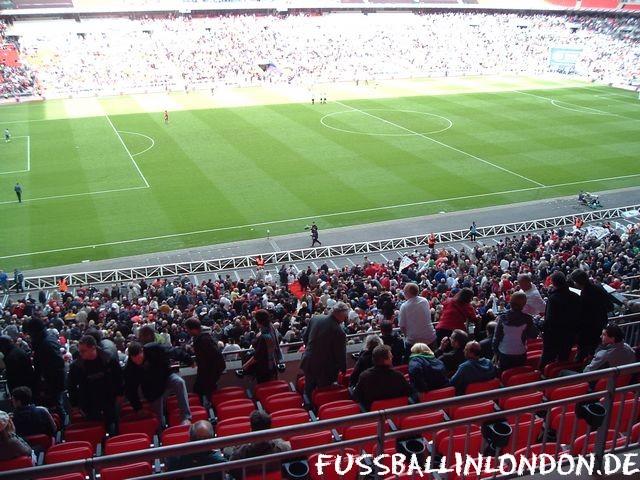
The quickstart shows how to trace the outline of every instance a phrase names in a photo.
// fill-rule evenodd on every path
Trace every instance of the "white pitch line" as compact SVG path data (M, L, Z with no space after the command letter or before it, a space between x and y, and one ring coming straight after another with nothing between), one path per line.
M138 186L140 187L131 187L99 191L60 195L44 197L40 197L29 199L23 198L22 203L30 202L60 199L81 196L104 194L118 192L129 191L148 188L149 187ZM1 201L0 205L9 204L14 204L16 201Z
M521 91L514 91L514 92L548 101L553 105L559 108L564 108L568 110L575 111L559 105L553 102L560 102L577 108L582 109L582 112L578 111L578 113L589 113L584 111L585 110L593 112L594 114L611 116L633 120L637 120L630 117L626 117L617 113L613 113L602 110L575 104L561 100L554 99Z
M146 188L149 188L149 184L147 180L137 164L128 148L122 138L119 132L117 131L110 118L106 113L105 117L120 141L139 174L143 180Z
M565 183L539 187L533 187L503 191L455 197L379 207L315 215L263 222L215 228L189 232L170 234L126 240L107 242L99 244L70 247L3 256L0 259L5 259L75 250L97 247L109 246L180 237L192 235L212 233L237 229L249 228L315 219L362 213L445 202L500 195L567 186L604 181L636 177L640 177L640 174L628 175ZM88 193L39 198L30 200L43 200L102 193L143 189L148 187L134 187L130 188ZM2 202L0 204L16 204L15 200Z
M145 153L150 150L155 146L155 142L154 139L144 134L143 134L136 132L124 131L120 131L120 133L130 134L135 135L141 136L151 141L151 145L143 151L132 154L132 156L137 156L142 154Z
M339 101L333 102L376 119L400 129L421 137L437 144L441 146L452 150L462 154L498 169L537 185L540 187L545 187L545 185L529 178L493 163L484 159L432 138L424 134L414 131L403 126L387 120L383 118L343 103Z
M30 136L26 136L27 140L27 171L30 171Z

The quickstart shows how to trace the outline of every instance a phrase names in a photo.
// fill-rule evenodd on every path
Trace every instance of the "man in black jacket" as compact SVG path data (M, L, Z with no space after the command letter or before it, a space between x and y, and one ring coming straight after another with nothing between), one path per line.
M346 335L342 325L348 317L350 307L342 302L337 302L329 315L320 315L312 317L303 335L303 341L305 345L305 350L302 356L300 365L305 375L305 393L310 400L313 390L317 387L326 387L337 381L338 373L346 371Z
M593 356L600 342L601 331L606 327L608 320L608 312L613 311L613 304L608 293L602 287L591 282L586 272L577 268L571 273L571 277L577 289L581 291L580 295L581 311L578 328L577 342L578 348L576 360L581 361Z
M23 328L25 332L30 335L33 352L33 361L35 377L35 384L34 395L36 402L48 407L55 407L63 419L66 414L63 399L63 394L65 386L65 366L61 351L61 347L55 334L47 331L41 319L37 318L32 318L25 323Z
M80 408L88 420L97 420L104 421L108 432L115 432L117 398L122 394L123 378L119 361L109 353L98 347L96 340L92 335L84 335L78 343L78 350L79 356L70 366L67 385L69 398L71 405Z
M565 275L560 271L556 271L551 276L551 282L552 286L547 301L543 326L543 351L540 363L540 370L543 371L546 365L555 361L568 361L575 338L581 311L580 297L575 293L569 290Z
M7 385L10 392L20 386L27 386L32 392L35 385L35 377L31 359L25 351L15 345L9 336L0 336L0 351L3 355L6 369Z
M191 417L185 381L179 375L171 371L171 359L181 355L174 349L154 342L155 333L150 326L146 325L140 328L139 335L140 343L131 343L128 348L128 360L124 370L125 384L125 395L132 405L134 411L139 411L142 407L138 392L139 387L145 399L151 403L151 407L161 423L164 415L164 399L171 394L176 394L182 424L189 424Z
M392 358L391 349L385 345L380 345L374 348L372 355L374 366L364 371L360 376L353 392L356 399L360 401L368 410L374 401L394 398L399 397L409 397L412 391L411 386L404 377L402 373L392 368Z
M196 318L190 318L185 322L185 326L188 332L193 338L193 347L196 359L197 369L197 373L193 391L210 399L211 393L217 389L217 382L224 371L226 366L224 358L220 352L216 340L210 331L203 331L200 320Z

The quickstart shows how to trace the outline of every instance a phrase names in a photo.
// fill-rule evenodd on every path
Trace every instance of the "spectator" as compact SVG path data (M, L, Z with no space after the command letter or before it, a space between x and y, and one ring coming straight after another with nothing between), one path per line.
M404 293L406 300L400 307L398 324L402 333L405 337L405 357L408 362L411 346L415 343L419 343L432 344L436 339L436 334L431 319L431 315L429 302L424 298L419 296L419 288L417 284L413 283L407 283L404 288Z
M530 273L523 273L518 275L518 284L522 292L526 293L526 303L523 309L523 312L534 317L538 316L540 317L544 315L546 307L546 303L540 294L537 288L533 285Z
M409 373L411 384L417 392L424 392L444 387L450 383L447 374L447 370L443 362L435 357L435 355L427 345L422 343L417 343L412 346L411 355L409 362Z
M57 428L52 416L46 408L39 406L35 406L32 402L32 392L29 387L19 386L11 391L12 399L12 403L14 408L13 415L13 421L15 429L17 435L23 438L32 435L43 434L52 437L56 434Z
M263 309L255 312L254 316L259 330L254 346L254 353L252 357L244 363L243 368L244 372L252 371L255 375L257 383L262 383L276 379L278 374L278 364L282 362L282 357L277 338L277 334L271 323L270 313Z
M339 372L345 373L346 369L346 335L343 329L342 325L348 317L350 308L344 302L337 302L329 315L320 315L312 317L303 335L303 340L305 347L300 364L305 376L305 393L310 399L314 388L329 386L336 382Z
M201 323L199 319L194 317L189 319L185 322L185 328L192 337L197 367L196 380L193 388L195 393L210 398L212 392L217 389L217 384L226 367L226 362L220 351L216 340L210 331L203 331Z
M22 349L16 346L10 337L6 336L0 336L0 353L4 355L4 360L7 384L10 392L20 386L27 386L32 392L35 384L35 375L30 356Z
M391 349L393 357L393 365L396 366L403 363L405 351L404 342L401 336L397 332L393 331L393 324L389 321L385 320L380 325L381 338L384 344L389 346Z
M168 471L175 471L226 462L226 458L217 450L208 450L184 455L178 457L172 457L168 459ZM189 441L195 441L208 440L214 438L214 430L212 425L209 421L201 420L192 424L189 430ZM223 480L223 472L217 472L200 475L196 475L189 477L180 477L184 480Z
M448 373L452 373L456 371L460 364L463 363L466 359L464 348L468 341L468 334L462 330L454 330L450 338L445 336L440 343L440 348L435 353L436 358L440 359L444 364Z
M437 341L440 343L444 337L450 337L454 330L462 330L466 332L468 323L476 324L479 319L471 303L473 296L473 291L469 288L462 288L454 297L447 300L444 304L443 310L436 327Z
M618 325L611 323L606 326L602 331L601 338L601 345L590 363L584 368L584 372L590 372L596 370L621 366L636 362L636 355L634 349L624 342L624 335L622 330Z
M585 360L593 355L601 339L600 335L603 328L607 325L608 319L608 312L613 311L613 304L608 293L602 287L591 282L586 272L580 269L576 269L571 274L571 279L574 283L576 288L580 290L580 297L581 309L580 316L578 321L577 338L578 349L576 357L576 361L581 361Z
M497 321L491 321L486 324L486 337L479 341L481 348L481 356L487 358L494 358L493 339L497 325Z
M26 456L32 457L32 448L20 437L15 432L15 427L11 419L7 413L3 411L0 411L0 461L5 460L10 460L17 457Z
M464 352L466 359L458 368L451 380L451 385L455 387L457 396L465 393L468 384L489 380L496 377L496 370L490 359L481 357L481 351L479 343L475 341L471 341L466 344L464 348Z
M63 419L66 415L63 399L63 394L65 386L65 366L57 336L53 333L46 331L44 323L38 318L32 318L24 324L24 332L30 335L33 351L33 359L35 379L35 388L33 392L37 402L45 406L56 408Z
M360 354L349 379L350 386L354 388L361 373L373 366L373 360L372 356L374 348L383 344L383 343L380 337L376 335L368 335L365 340L365 347L360 353Z
M240 459L251 458L282 452L290 451L291 447L290 443L279 438L244 444L229 449L225 449L225 454L231 461ZM271 428L271 416L266 412L255 410L250 415L251 430L254 432L268 430ZM251 473L262 473L262 465L255 467L249 467L243 472L236 471L232 472L233 478L240 479ZM274 463L266 465L267 471L280 470L280 463Z
M116 413L117 399L122 394L123 386L123 376L120 364L117 358L99 348L94 337L90 335L84 335L78 343L78 358L73 361L69 369L68 382L68 388L69 400L72 406L79 407L86 419L104 422L108 432L117 432L116 425L117 417Z
M527 295L523 292L516 292L511 295L510 302L511 309L508 311L498 316L496 330L493 338L492 349L495 354L495 362L501 371L525 365L527 360L527 353L526 344L528 339L534 339L538 337L538 332L533 323L533 317L523 312L525 306L527 301Z
M172 373L170 364L171 356L166 346L153 342L148 342L143 345L133 342L128 349L128 360L124 370L125 388L125 395L132 405L135 412L140 411L142 407L138 391L140 389L145 398L151 403L151 408L162 423L164 415L164 401L171 393L176 395L182 424L190 424L191 414L189 406L185 382L178 374ZM153 331L143 333L141 328L140 341L153 339Z
M392 356L391 349L385 345L380 345L374 348L372 356L374 366L362 372L353 391L354 397L364 405L369 410L373 401L401 397L408 397L411 393L411 386L404 377L402 373L392 368Z
M547 302L543 327L543 350L540 362L540 370L544 372L544 367L548 364L555 361L567 361L573 344L581 310L580 299L578 295L570 291L564 274L560 271L556 271L551 276L551 283L552 287Z

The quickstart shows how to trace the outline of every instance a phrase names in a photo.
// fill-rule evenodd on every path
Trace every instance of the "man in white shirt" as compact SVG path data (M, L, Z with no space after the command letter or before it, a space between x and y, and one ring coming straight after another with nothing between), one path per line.
M520 287L522 292L526 294L527 298L527 302L523 309L523 312L532 316L544 316L546 305L546 303L537 289L532 283L530 275L527 273L518 274L518 284Z
M406 357L407 361L410 354L411 347L416 343L423 343L429 345L434 343L436 339L436 333L431 320L431 315L429 302L424 298L419 295L419 288L417 284L413 283L407 283L404 288L404 293L406 300L400 307L399 316L399 326L402 333L405 337Z

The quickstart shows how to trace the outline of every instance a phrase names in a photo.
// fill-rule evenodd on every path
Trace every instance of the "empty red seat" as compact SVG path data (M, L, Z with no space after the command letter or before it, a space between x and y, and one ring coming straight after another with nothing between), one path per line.
M251 432L251 428L250 421L248 417L235 417L222 420L216 424L216 436L220 437L234 435L242 434Z
M159 427L159 422L156 416L152 414L145 418L141 418L136 414L131 414L121 418L118 430L120 434L135 433L143 433L152 438L158 433Z
M125 480L136 477L150 475L152 472L151 464L147 462L138 462L136 463L105 468L100 471L100 476L101 480Z
M503 371L500 379L503 385L507 387L507 383L512 376L523 373L527 373L533 371L534 369L533 367L526 365L524 366L511 368Z
M219 404L229 400L240 399L246 399L247 397L244 389L240 387L231 386L233 387L226 387L220 388L212 393L210 399L211 404L215 409Z
M88 441L92 446L95 453L97 445L101 445L106 435L105 425L101 422L86 422L82 423L69 425L64 432L64 438L66 442L75 441Z
M33 467L33 459L29 456L21 456L16 458L8 460L4 460L0 461L0 471L8 471L25 468Z
M444 412L440 410L438 411L404 416L400 420L398 427L401 430L405 430L433 425L444 422L445 420ZM427 441L431 441L434 434L432 430L431 434L425 432L421 434Z
M62 463L74 460L81 460L91 458L95 451L93 446L88 441L71 441L50 446L45 455L44 462L46 464L51 464Z
M330 387L320 388L316 388L312 394L312 402L315 407L318 408L323 405L334 401L341 400L346 400L350 399L349 391L346 387L339 385L335 385Z
M575 456L589 454L594 452L597 434L599 432L592 432L588 435L581 435L580 437L576 438L571 447L571 454ZM607 431L605 447L605 453L611 449L625 446L627 442L627 437L612 429Z
M124 434L117 435L106 440L105 445L105 454L108 455L143 450L151 447L151 439L146 433L126 433Z
M545 395L549 401L564 399L581 396L587 393L589 389L588 383L584 382L560 387L552 387L545 390Z
M308 412L302 408L293 408L291 409L287 409L276 411L271 415L271 424L272 428L279 428L287 426L298 425L311 421Z
M495 378L490 380L479 382L475 382L470 384L466 386L465 394L470 394L483 392L495 390L500 388L501 384L499 379Z
M271 413L280 410L295 408L301 408L303 404L302 396L296 392L287 391L287 392L276 393L266 397L261 403L266 412Z
M470 418L495 412L495 405L493 401L485 401L469 405L464 405L452 408L451 415L453 419L457 419Z
M248 417L256 408L254 403L248 399L240 399L236 400L230 400L219 404L216 410L216 415L219 421L228 418L240 417L244 416Z
M538 405L542 404L544 397L543 393L538 391L518 395L511 397L501 397L499 400L499 405L502 410L507 410L514 409L527 406Z
M293 450L301 449L333 443L333 434L328 430L311 433L309 434L297 435L290 437L290 443Z
M289 385L286 381L282 380L274 380L267 382L261 383L255 386L253 391L253 395L256 400L263 403L266 398L271 395L278 393L290 392L291 390Z

